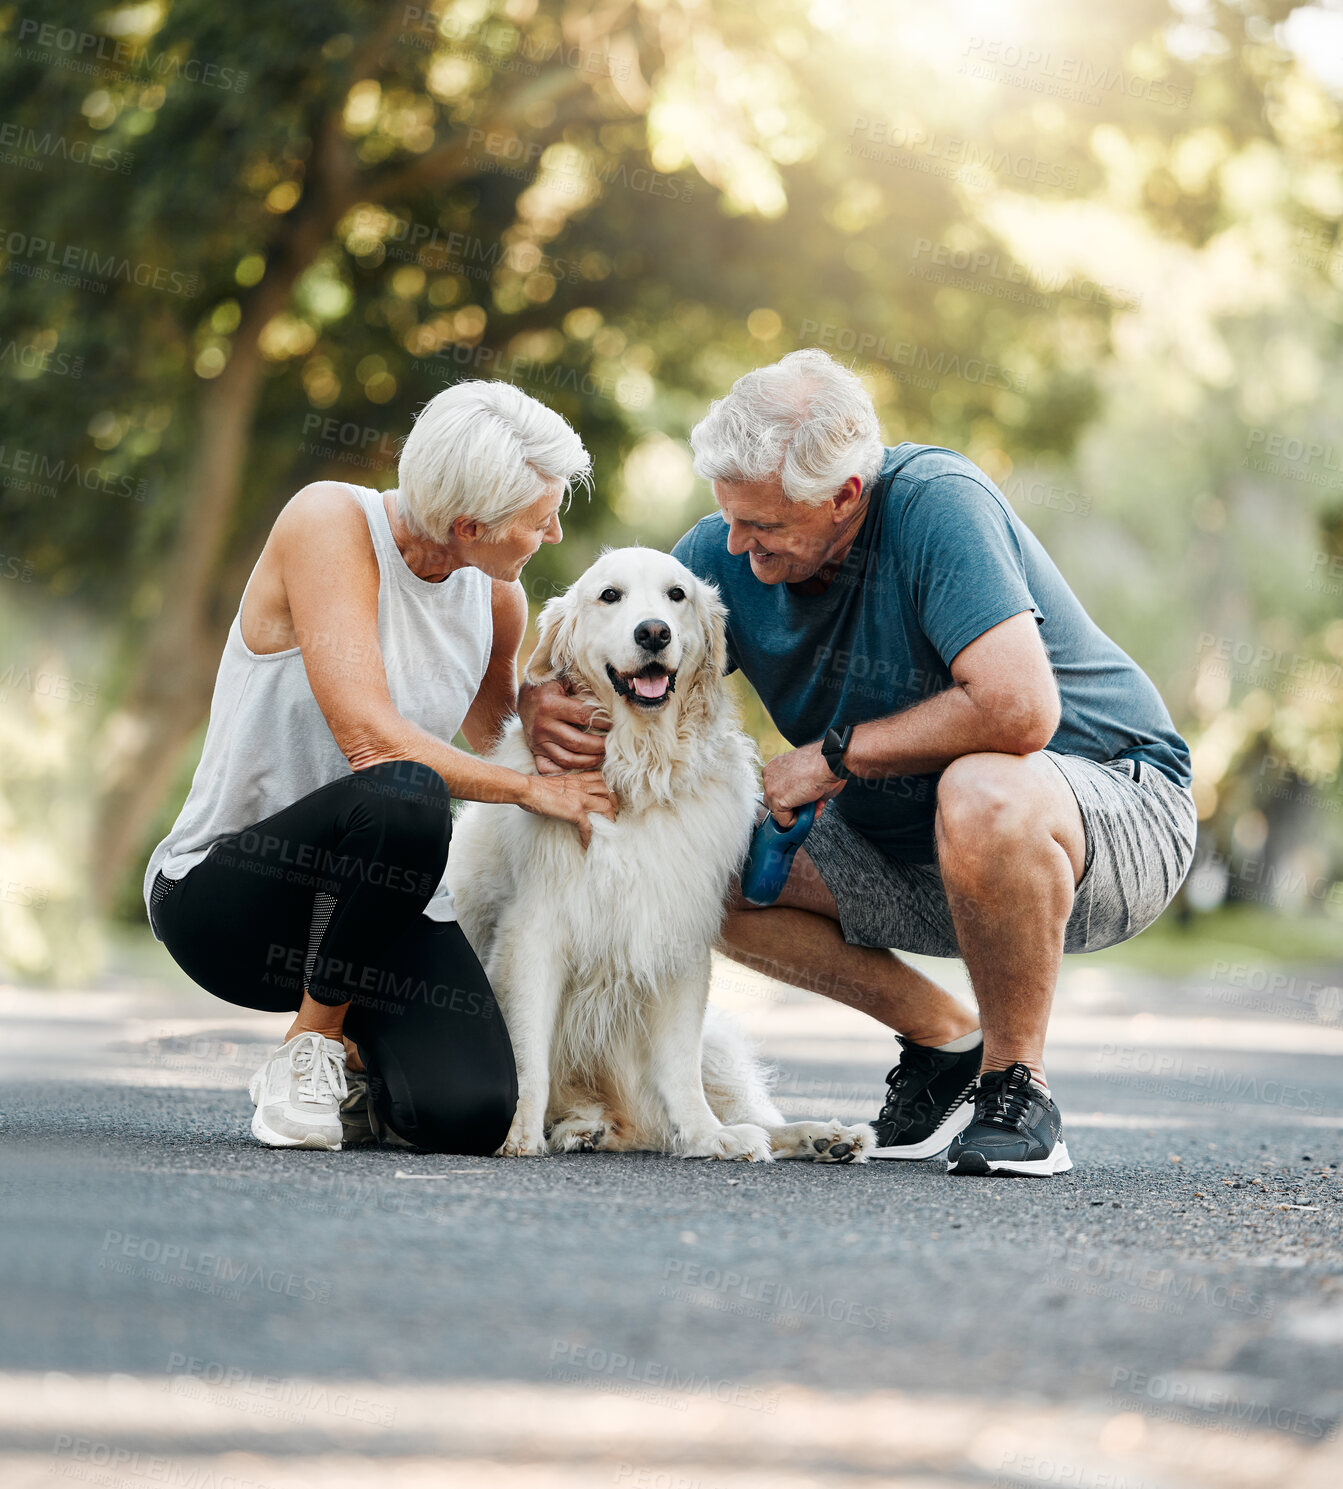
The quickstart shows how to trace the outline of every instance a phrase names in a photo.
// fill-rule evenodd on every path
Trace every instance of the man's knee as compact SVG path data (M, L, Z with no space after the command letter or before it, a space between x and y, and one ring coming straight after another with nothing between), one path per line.
M947 767L939 781L935 824L939 855L986 857L1000 852L1004 846L1028 837L1038 823L1038 794L1028 757L986 752L960 756Z

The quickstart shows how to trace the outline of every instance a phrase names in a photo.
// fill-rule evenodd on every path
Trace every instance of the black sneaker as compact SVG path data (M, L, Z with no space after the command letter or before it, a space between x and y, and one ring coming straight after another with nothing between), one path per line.
M948 1155L948 1172L960 1175L1054 1175L1073 1168L1062 1134L1061 1116L1053 1100L1033 1079L1026 1065L1017 1062L1004 1071L985 1072L975 1088L973 1119L952 1143Z
M888 1097L874 1125L878 1145L867 1155L872 1158L915 1160L932 1157L944 1151L953 1138L973 1119L973 1107L970 1100L980 1068L982 1045L958 1054L916 1044L897 1035L902 1052L899 1063L887 1074Z

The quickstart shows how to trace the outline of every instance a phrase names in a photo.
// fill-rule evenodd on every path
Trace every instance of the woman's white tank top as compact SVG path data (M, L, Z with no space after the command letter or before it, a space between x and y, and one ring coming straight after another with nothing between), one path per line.
M216 681L202 755L188 795L173 828L151 855L143 884L147 906L158 871L173 879L182 878L218 842L350 772L310 688L299 647L267 655L251 652L241 636L241 601L227 638ZM491 578L480 569L463 566L438 583L421 579L407 566L393 538L380 491L350 485L368 520L379 569L378 634L391 697L400 714L446 743L451 743L477 694L489 661L493 642ZM451 892L442 882L424 912L434 921L456 919Z

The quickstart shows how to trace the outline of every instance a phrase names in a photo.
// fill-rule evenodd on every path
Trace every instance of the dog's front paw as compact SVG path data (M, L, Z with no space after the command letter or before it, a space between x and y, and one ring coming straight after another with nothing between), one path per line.
M504 1143L496 1152L494 1156L511 1157L542 1156L546 1150L543 1130L540 1124L525 1119L519 1113L514 1119Z
M866 1123L846 1126L836 1121L826 1124L826 1131L813 1137L812 1144L815 1162L839 1163L866 1162L869 1153L876 1143L875 1133L871 1125Z
M772 1134L773 1152L779 1157L825 1163L866 1162L869 1153L875 1145L875 1134L870 1124L844 1125L836 1119L829 1122L797 1122L774 1130Z
M681 1150L683 1157L760 1162L772 1161L770 1137L764 1128L751 1124L723 1125L686 1141Z

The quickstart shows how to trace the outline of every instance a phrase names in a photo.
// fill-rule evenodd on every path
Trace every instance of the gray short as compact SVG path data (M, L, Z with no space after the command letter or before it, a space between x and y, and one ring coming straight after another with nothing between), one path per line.
M1080 808L1086 839L1085 864L1065 933L1064 952L1094 951L1122 942L1146 928L1171 901L1190 868L1194 856L1197 816L1192 794L1149 764L1126 759L1103 762L1045 751L1069 783ZM831 803L824 809L803 845L838 906L845 942L936 956L959 956L950 909L937 864L920 865L891 860L847 823Z

